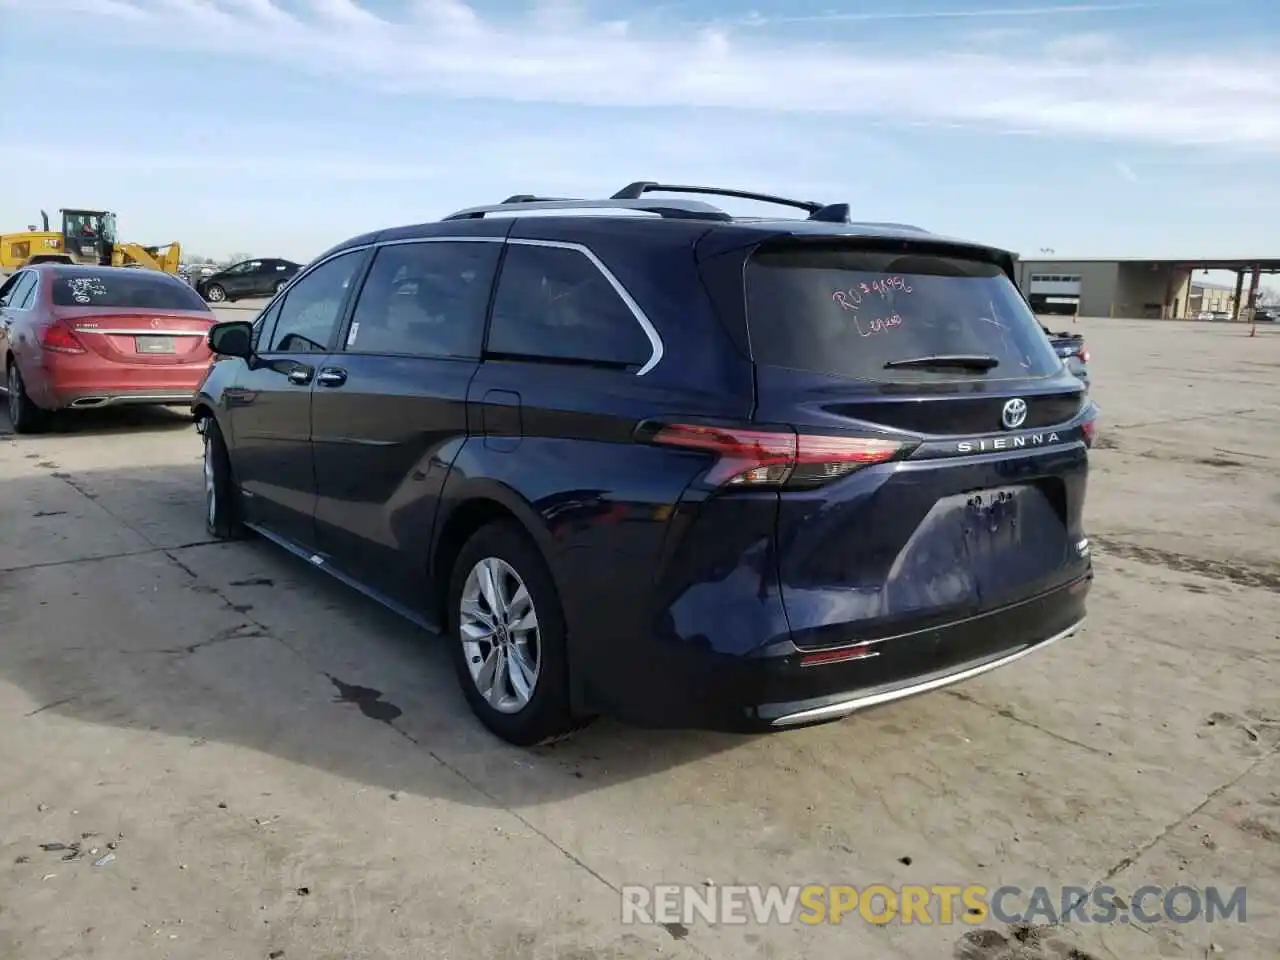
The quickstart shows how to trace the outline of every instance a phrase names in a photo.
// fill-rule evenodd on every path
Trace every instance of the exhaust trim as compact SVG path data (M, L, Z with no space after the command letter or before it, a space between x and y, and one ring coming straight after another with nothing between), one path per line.
M128 405L189 405L194 394L162 394L160 395L130 395L81 397L74 400L68 405L68 409L92 409Z
M941 688L969 679L1010 664L1078 632L1086 622L1083 618L1066 629L1046 639L1021 647L1010 654L1000 655L976 665L919 681L905 686L875 694L855 696L830 704L792 711L775 717L760 716L774 727L785 727L819 721L839 718L869 707L894 701Z

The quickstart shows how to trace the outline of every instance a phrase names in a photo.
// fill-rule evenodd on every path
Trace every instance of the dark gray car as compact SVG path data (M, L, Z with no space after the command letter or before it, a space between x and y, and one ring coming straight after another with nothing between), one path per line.
M234 301L240 299L271 297L286 285L301 269L301 265L295 262L278 258L257 258L240 262L212 275L200 278L195 284L196 289L205 300L213 303Z

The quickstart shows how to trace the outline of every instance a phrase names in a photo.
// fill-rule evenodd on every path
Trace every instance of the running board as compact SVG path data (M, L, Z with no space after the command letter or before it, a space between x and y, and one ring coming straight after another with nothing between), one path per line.
M304 548L290 540L258 524L245 522L244 526L293 555L307 562L309 566L323 571L352 589L397 615L432 633L439 634L443 632L438 621L415 611L334 567L327 557Z

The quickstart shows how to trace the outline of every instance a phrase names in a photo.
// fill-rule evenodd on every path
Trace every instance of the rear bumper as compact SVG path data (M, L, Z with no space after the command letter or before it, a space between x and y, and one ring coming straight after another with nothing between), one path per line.
M804 700L759 705L755 711L758 719L775 727L799 726L843 717L860 710L938 689L967 680L1016 661L1029 654L1076 633L1086 623L1083 617L1071 626L1044 639L1020 646L1010 652L993 654L962 664L949 666L928 674L874 688L859 689L855 692L823 696Z
M654 666L644 678L632 674L628 679L631 690L644 690L642 701L630 697L624 718L647 726L700 728L747 732L774 730L833 720L866 708L942 688L1005 666L1076 632L1084 624L1092 573L1036 597L957 621L873 641L863 659L805 665L803 652L791 644L773 645L768 655L729 656L700 649L656 649L642 660Z
M39 391L32 382L32 398L41 407L51 410L78 409L126 405L188 405L209 368L205 362L167 365L137 365L114 363L97 358L59 356L51 364L46 354L46 364Z
M189 392L111 392L93 391L83 395L71 396L60 395L58 405L55 409L98 409L106 407L150 405L161 406L190 406L194 393L194 389Z

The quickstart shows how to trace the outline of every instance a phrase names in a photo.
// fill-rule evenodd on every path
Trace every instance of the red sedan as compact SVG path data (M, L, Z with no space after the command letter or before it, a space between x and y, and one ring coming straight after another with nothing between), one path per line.
M213 357L205 340L216 316L190 286L170 275L148 270L41 263L19 271L0 285L0 356L3 360L9 415L15 432L37 432L55 412L128 404L187 405Z

